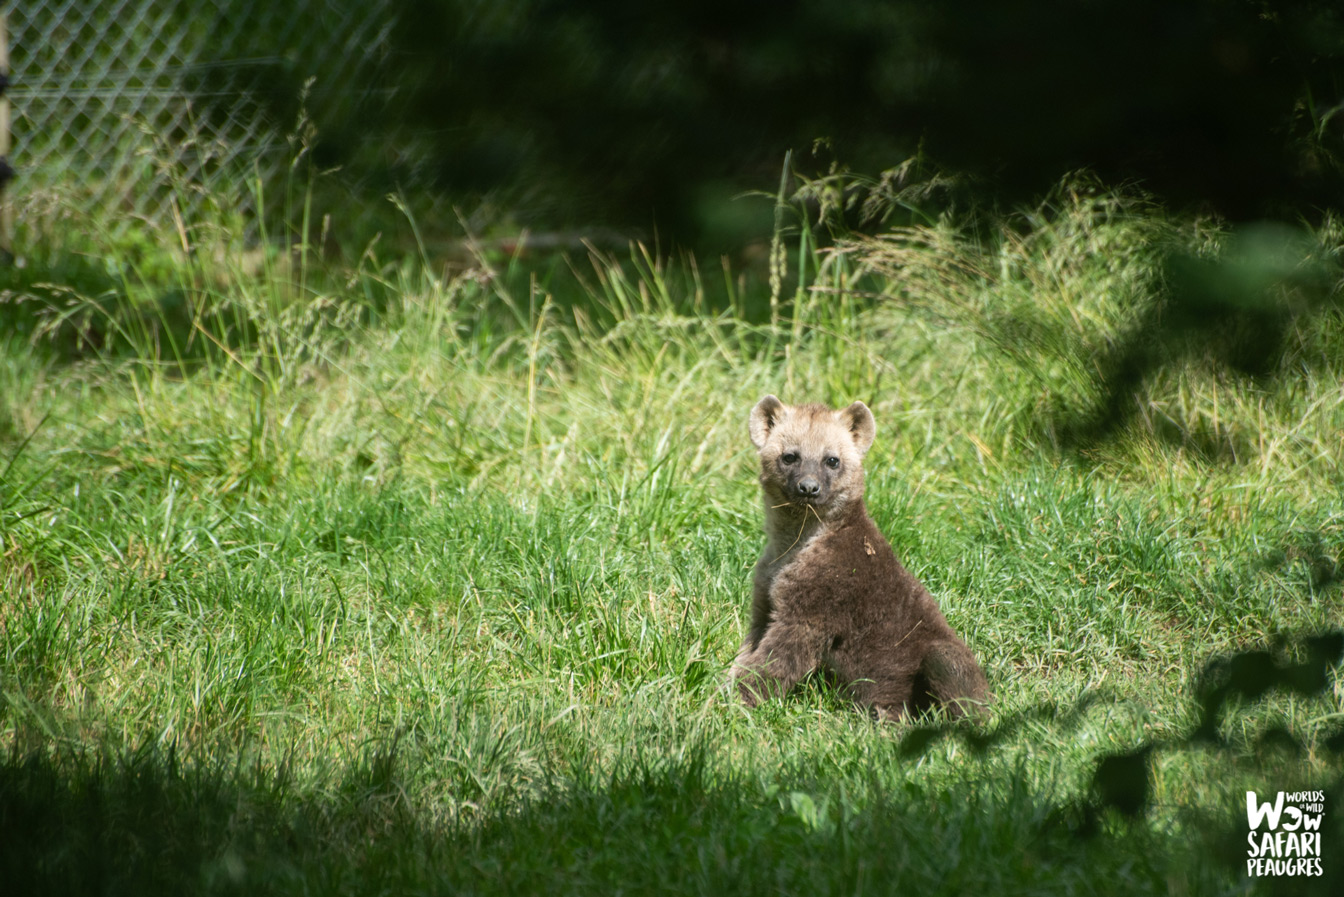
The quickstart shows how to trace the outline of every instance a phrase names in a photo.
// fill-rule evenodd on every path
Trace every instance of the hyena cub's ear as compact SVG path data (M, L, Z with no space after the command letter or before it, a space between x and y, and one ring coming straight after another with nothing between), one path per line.
M875 420L869 408L861 401L857 401L837 413L840 422L847 427L853 439L860 456L864 456L875 439Z
M775 395L767 395L754 406L750 414L749 423L749 432L752 443L758 449L763 448L770 433L780 421L786 409L782 402Z

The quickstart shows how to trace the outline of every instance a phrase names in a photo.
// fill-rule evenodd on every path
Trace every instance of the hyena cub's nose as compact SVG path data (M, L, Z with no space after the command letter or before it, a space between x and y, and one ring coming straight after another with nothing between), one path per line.
M820 491L820 486L819 481L814 477L808 476L801 479L797 482L796 489L798 493L801 497L808 498L817 496Z

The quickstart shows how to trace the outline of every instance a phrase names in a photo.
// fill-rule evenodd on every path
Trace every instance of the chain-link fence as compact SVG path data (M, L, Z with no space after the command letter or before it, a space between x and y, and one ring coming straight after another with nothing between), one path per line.
M370 90L365 74L386 51L394 13L392 0L105 0L28 0L6 6L11 70L12 144L9 160L17 171L8 196L20 213L48 202L99 214L108 223L169 214L172 197L184 197L183 185L231 193L241 205L250 202L249 192L223 180L245 176L271 180L283 174L294 154L290 142L302 109L340 102L352 90ZM302 85L312 78L304 100Z

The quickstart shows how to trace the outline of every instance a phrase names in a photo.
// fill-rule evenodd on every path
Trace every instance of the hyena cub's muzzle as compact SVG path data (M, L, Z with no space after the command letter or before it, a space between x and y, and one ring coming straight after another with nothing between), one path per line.
M832 471L822 462L805 459L799 459L790 464L787 460L792 453L785 455L785 468L787 472L787 497L791 500L819 506L827 504L832 491Z

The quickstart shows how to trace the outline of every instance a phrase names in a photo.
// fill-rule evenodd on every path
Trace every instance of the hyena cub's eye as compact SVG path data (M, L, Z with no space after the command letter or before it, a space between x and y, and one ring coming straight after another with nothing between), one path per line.
M838 469L840 465L839 457L831 456L825 459L826 466L831 469Z
M797 453L793 452L786 452L781 456L781 460L783 463L791 465L797 462L799 457Z

